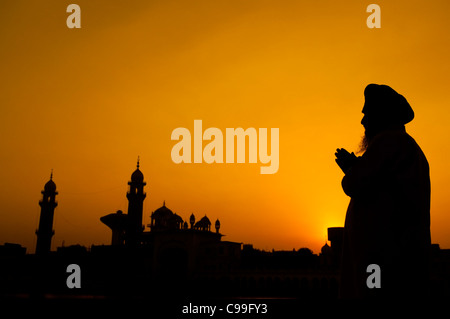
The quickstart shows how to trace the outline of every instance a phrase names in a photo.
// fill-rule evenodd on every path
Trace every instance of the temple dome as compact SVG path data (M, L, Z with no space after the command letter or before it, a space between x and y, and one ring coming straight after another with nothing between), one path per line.
M132 173L131 177L131 181L133 182L142 183L144 179L143 173L138 168Z
M194 228L198 230L209 231L210 231L210 229L211 223L209 219L206 215L202 218L196 223L195 224Z
M174 213L168 208L165 206L165 202L162 206L154 211L152 215L155 218L168 217L172 217Z
M132 173L131 178L131 182L138 183L143 183L144 179L143 173L139 170L140 164L139 156L137 162L136 168L137 166L136 170Z
M174 213L172 219L177 223L183 223L183 220L178 214Z
M56 190L56 185L51 178L45 185L44 187L44 191L47 192L55 192Z
M152 230L162 230L177 229L181 229L183 225L183 219L178 215L165 206L165 202L164 201L163 206L154 211L151 216L152 222L151 226Z
M201 217L200 223L207 225L211 225L211 223L208 217L205 215L202 219Z

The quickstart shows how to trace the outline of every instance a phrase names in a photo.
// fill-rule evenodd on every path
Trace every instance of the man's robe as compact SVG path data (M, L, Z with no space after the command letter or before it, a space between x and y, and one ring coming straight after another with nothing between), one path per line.
M393 298L406 297L418 297L426 294L429 253L431 243L430 228L430 187L429 166L425 155L412 137L406 133L405 128L382 131L375 136L364 153L347 172L342 181L344 192L351 198L346 217L345 224L341 271L340 294L341 298L356 298L381 297ZM378 264L381 269L381 289L369 289L366 282L369 274L366 267L371 264Z

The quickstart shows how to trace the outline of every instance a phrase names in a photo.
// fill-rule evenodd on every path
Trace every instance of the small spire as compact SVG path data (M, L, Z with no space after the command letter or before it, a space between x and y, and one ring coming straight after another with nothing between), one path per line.
M139 163L140 159L138 155L137 162L137 168L139 168Z
M51 169L50 181L51 179L52 181L53 173L53 169Z
M165 199L163 202L163 206L165 207Z

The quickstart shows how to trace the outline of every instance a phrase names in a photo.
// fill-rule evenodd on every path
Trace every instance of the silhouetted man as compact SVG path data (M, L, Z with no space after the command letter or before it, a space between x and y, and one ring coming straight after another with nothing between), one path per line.
M422 151L413 138L406 133L404 125L414 119L414 112L405 98L387 85L369 84L364 91L365 103L362 111L364 115L361 122L365 129L365 135L361 144L363 155L359 158L343 149L338 149L336 153L336 161L345 174L342 183L343 190L351 198L346 216L342 260L340 297L345 298L418 298L426 296L427 292L429 249L431 244L430 233L430 183L428 162ZM371 274L366 268L371 264L377 264L381 270L381 288L369 288L366 281Z

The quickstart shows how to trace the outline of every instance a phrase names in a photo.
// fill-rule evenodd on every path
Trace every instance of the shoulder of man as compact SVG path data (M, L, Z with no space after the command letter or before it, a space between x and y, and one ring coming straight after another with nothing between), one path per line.
M372 142L369 144L369 148L390 148L394 149L406 147L418 147L418 145L412 136L411 136L404 130L397 129L399 130L387 130L380 133L374 137Z

